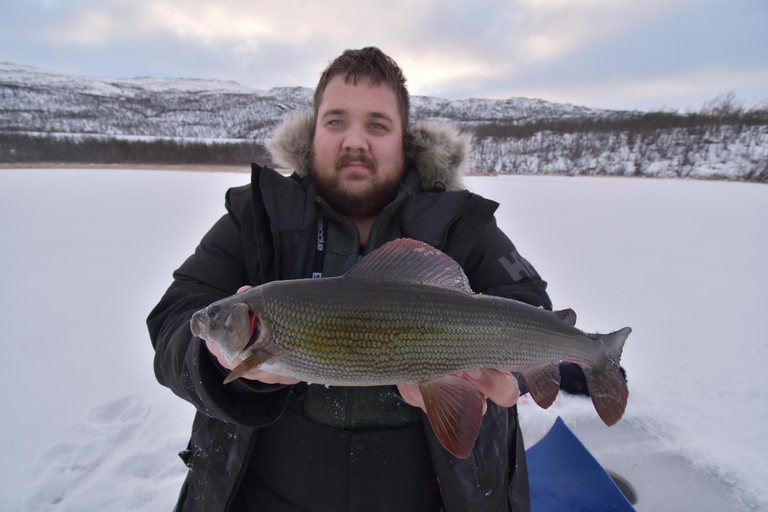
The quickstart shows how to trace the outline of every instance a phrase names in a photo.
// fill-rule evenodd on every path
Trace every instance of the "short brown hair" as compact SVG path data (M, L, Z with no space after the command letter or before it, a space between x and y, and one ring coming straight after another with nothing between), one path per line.
M370 80L373 85L385 84L390 86L395 93L402 122L402 132L404 137L409 124L409 95L405 85L406 80L402 70L394 60L375 47L367 47L359 50L346 50L330 64L322 74L314 94L313 102L314 116L316 122L323 95L329 81L336 75L343 75L346 84L352 81L355 85L363 78Z

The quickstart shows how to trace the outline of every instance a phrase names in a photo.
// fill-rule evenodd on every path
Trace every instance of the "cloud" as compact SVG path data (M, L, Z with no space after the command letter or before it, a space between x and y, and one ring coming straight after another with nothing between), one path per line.
M235 80L258 89L290 85L313 87L326 64L345 49L377 45L403 66L413 93L449 97L506 97L533 91L547 99L618 98L623 94L649 95L696 84L682 77L720 70L748 70L768 66L760 50L766 43L765 16L754 16L754 0L473 0L393 0L389 2L354 0L305 1L211 0L49 0L0 6L0 54L6 59L73 73L199 77Z
M716 69L646 78L614 79L603 82L598 89L593 82L543 83L506 91L496 97L504 98L517 96L526 97L544 98L550 101L605 108L624 109L648 109L671 108L681 110L698 109L706 102L728 91L737 91L739 96L751 103L759 102L766 99L759 96L759 91L765 92L764 84L768 83L768 68L764 69L747 69L739 71Z
M677 8L688 1L665 2L650 0L640 3L629 0L520 0L516 1L481 0L476 2L427 0L420 2L397 0L389 2L364 2L352 0L258 2L241 0L187 0L113 0L106 2L87 2L67 7L59 5L57 18L48 20L37 33L55 42L90 42L97 43L173 36L203 44L229 44L245 49L258 47L259 43L290 46L305 45L320 40L338 43L375 40L390 46L418 50L426 47L428 55L440 51L446 55L464 47L463 54L473 54L474 59L462 59L467 63L482 55L497 62L503 56L513 56L516 61L527 62L567 55L607 35L618 33L662 11ZM425 58L435 63L434 55Z
M91 2L78 9L70 9L55 27L48 26L57 40L81 40L85 31L91 39L156 37L162 33L213 44L259 38L274 42L280 41L287 45L302 44L322 36L332 40L346 39L369 35L377 36L398 20L399 14L406 11L408 3L404 0L387 3L375 2L367 3L354 0L334 0L322 3L297 0L286 0L279 2L228 0L213 2L206 0L113 0L106 2ZM103 30L106 25L110 27L111 35ZM431 3L424 2L416 11Z

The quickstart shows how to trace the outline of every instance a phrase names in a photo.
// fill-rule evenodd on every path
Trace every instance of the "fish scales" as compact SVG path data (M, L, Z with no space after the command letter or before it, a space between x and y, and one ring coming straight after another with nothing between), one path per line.
M282 282L277 286L265 286L262 300L264 316L270 318L276 344L286 350L286 355L269 367L287 376L334 385L378 385L396 382L417 382L433 377L471 368L492 367L515 370L543 360L560 361L565 355L571 362L590 363L597 353L595 345L579 330L566 324L549 312L520 303L490 296L470 295L436 286L350 278L333 278L324 280Z

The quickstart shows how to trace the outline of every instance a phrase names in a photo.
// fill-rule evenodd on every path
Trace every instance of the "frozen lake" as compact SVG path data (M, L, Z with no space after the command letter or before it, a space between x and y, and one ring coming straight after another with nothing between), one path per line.
M468 178L470 189L502 203L497 215L498 223L547 281L556 308L573 307L583 330L607 332L629 325L633 328L622 362L629 376L630 399L625 418L612 429L600 424L588 400L565 396L546 412L527 401L520 408L528 446L540 438L559 414L603 464L636 486L639 511L684 510L759 510L768 508L767 391L759 377L768 365L768 349L762 314L768 302L768 186L742 183L638 179L507 176ZM248 182L248 174L123 170L0 170L0 308L4 313L3 345L7 352L0 365L2 420L0 427L0 510L171 510L186 469L175 454L186 446L193 410L154 381L151 347L143 320L170 283L172 271L190 254L204 233L223 212L224 190Z

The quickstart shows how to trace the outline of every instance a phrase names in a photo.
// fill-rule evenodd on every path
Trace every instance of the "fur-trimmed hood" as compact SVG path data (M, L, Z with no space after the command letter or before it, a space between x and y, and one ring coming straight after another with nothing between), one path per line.
M439 187L452 191L464 189L463 178L468 166L471 135L461 132L454 125L431 122L418 122L410 127L405 138L405 152L406 166L411 165L416 167L421 177L421 186L425 189L429 190ZM304 111L287 116L266 141L273 162L279 167L293 170L302 177L308 174L313 122L312 115Z

